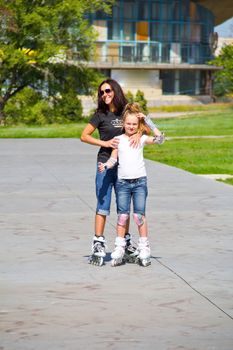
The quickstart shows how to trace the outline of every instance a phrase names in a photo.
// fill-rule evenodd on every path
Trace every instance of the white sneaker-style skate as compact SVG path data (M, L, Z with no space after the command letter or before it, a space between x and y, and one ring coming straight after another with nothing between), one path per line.
M115 242L115 248L113 252L111 254L111 258L112 258L111 262L111 266L117 266L123 264L124 262L125 249L126 243L125 238L120 237L116 237Z
M106 255L106 242L104 236L99 236L101 237L94 236L92 246L92 254L89 258L89 263L94 265L101 266L104 264L104 258Z
M150 258L151 254L149 242L147 238L148 237L142 237L139 239L138 248L138 252L139 252L138 256L138 260L139 264L145 267L149 266L151 263Z

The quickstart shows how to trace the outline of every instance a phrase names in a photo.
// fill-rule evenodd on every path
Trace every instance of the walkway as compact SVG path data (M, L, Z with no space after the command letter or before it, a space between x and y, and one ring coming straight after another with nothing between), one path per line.
M106 265L100 268L87 264L87 258L89 253L95 207L94 182L96 148L74 139L0 139L0 236L1 242L0 265L0 350L7 350L154 350L220 350L231 350L233 346L233 266L232 262L233 252L232 232L233 224L233 187L225 184L202 178L172 167L153 162L147 161L149 182L148 217L153 258L151 267L145 268L131 264L111 268L108 253ZM116 215L114 205L106 230L110 254L114 243ZM132 222L132 230L137 240L136 227Z
M185 117L191 116L199 113L199 111L185 112L161 112L157 111L159 112L153 112L149 113L149 114L151 118L155 118L155 120L159 119L168 118Z

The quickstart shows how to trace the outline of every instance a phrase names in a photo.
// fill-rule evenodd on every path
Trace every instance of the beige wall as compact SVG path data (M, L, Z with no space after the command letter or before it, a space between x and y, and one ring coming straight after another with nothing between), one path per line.
M155 96L162 95L161 82L159 78L159 71L153 70L139 70L135 69L131 70L126 70L122 69L120 70L116 70L112 69L111 73L111 77L120 83L125 92L130 91L134 94L139 90L144 92L146 98L150 99Z

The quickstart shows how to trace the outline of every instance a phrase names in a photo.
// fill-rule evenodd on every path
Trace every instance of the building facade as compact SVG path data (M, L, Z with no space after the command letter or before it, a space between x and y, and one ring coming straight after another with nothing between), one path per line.
M95 56L89 65L103 71L105 75L117 79L125 89L133 92L139 89L143 90L146 96L150 100L156 97L168 94L183 95L211 95L211 79L212 71L217 68L206 64L213 57L213 45L214 17L211 11L196 2L188 0L117 0L110 16L100 12L90 15L90 21L98 33Z

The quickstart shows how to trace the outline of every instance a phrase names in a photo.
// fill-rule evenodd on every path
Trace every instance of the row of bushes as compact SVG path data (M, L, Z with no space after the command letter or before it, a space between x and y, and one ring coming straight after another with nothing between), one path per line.
M19 124L32 125L42 125L56 123L60 124L78 122L84 120L81 100L72 92L68 92L62 96L58 96L53 98L44 98L41 93L30 88L26 88L8 101L5 108L5 125L15 125ZM142 91L138 91L135 97L131 92L128 92L126 96L129 102L138 102L141 106L142 110L147 114L147 104Z
M28 125L42 125L54 123L62 123L77 122L83 119L82 115L83 111L81 102L74 93L70 92L60 97L58 96L52 99L50 98L44 98L41 93L30 88L26 88L10 99L7 103L4 111L5 113L5 121L6 125L14 125L22 123Z

